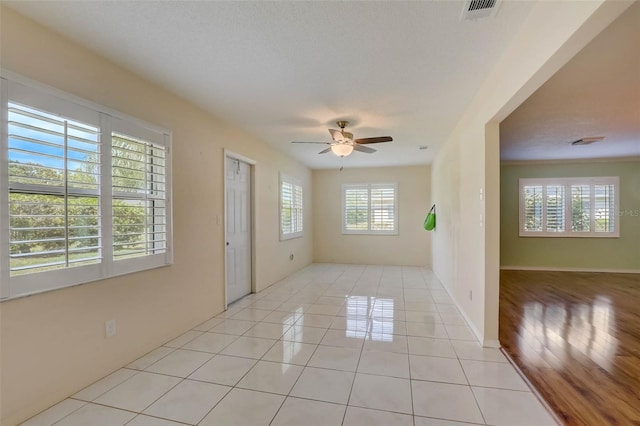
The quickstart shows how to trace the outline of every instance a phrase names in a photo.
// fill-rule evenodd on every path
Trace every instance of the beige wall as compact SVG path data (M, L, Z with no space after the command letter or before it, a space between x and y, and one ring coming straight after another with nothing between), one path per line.
M0 6L1 64L3 68L158 125L173 130L174 194L174 238L175 265L2 303L0 307L0 424L12 425L63 398L221 310L223 305L223 228L216 224L215 216L223 213L223 147L256 160L256 285L259 290L312 261L313 237L319 238L328 228L319 225L326 219L311 186L311 171L274 151L266 145L187 102ZM432 181L427 170L423 175L425 203L414 210L415 219L401 220L401 233L415 226L415 242L385 250L386 243L376 243L378 252L385 252L381 263L393 262L388 255L409 252L405 247L415 247L416 264L429 264L429 237L434 241L434 269L485 342L497 339L497 273L499 266L499 169L497 124L626 7L628 3L596 0L588 2L540 2L487 82L479 92L432 165ZM303 179L306 205L313 205L315 219L307 208L304 223L316 222L312 233L306 232L304 238L280 242L278 238L278 170ZM432 199L438 206L438 227L430 235L419 228ZM104 321L115 317L118 323L118 336L104 340ZM315 255L318 261L329 246L333 250L342 246L317 242ZM479 187L485 187L486 201L479 200ZM480 214L489 220L480 228ZM369 263L374 258L348 260ZM473 292L473 300L467 299L470 288ZM292 252L296 261L287 261Z
M433 235L433 268L469 321L479 340L489 346L498 346L499 240L500 236L499 123L536 89L629 6L632 2L594 1L585 2L538 2L489 77L475 96L461 119L432 164L432 199L438 206L438 225Z
M430 188L430 168L426 166L405 167L361 168L338 170L313 170L314 249L314 261L321 262L430 266L431 254L430 233L423 229L423 222L431 205ZM399 235L342 235L342 185L351 183L397 183L398 191Z
M501 266L510 268L563 269L617 271L633 271L640 272L640 160L630 161L554 162L532 162L501 165ZM540 238L519 236L519 178L590 177L593 176L620 176L619 194L620 210L619 220L620 238Z
M311 204L311 172L305 167L271 149L266 145L178 97L59 36L1 6L1 64L4 69L163 127L173 131L174 265L167 267L0 303L1 335L0 424L9 426L35 414L222 310L224 267L223 263L224 229L216 220L216 215L223 215L223 147L256 160L256 202L255 245L258 255L256 261L256 286L260 290L312 261L312 233L308 231L303 238L280 242L278 232L278 171L302 179L306 206ZM116 319L118 335L104 339L104 321ZM304 219L307 224L313 219L309 208ZM289 261L290 253L295 253L295 261Z

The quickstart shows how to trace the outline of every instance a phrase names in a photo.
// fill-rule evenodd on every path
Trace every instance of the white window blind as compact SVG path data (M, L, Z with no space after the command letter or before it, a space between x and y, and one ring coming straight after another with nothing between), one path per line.
M578 237L619 237L618 221L616 219L618 208L617 190L619 183L619 177L596 177L592 178L564 178L520 179L520 236L543 236Z
M543 185L525 185L521 192L523 195L523 204L522 209L524 217L523 227L526 232L541 232L543 228Z
M397 184L348 184L343 186L343 226L342 233L347 234L397 234Z
M69 100L62 94L1 79L2 97L2 112L8 118L2 132L0 151L0 175L8 177L0 181L0 192L7 194L0 199L0 298L14 297L82 283L171 263L170 250L169 135L141 124L127 117L117 117L114 111L101 111L99 106Z
M372 187L370 191L371 221L371 229L375 231L395 231L395 187L381 187Z
M344 230L353 232L354 231L369 231L369 189L366 187L352 187L344 188Z
M590 220L591 212L590 204L591 202L591 189L589 184L575 184L571 186L572 201L571 199L572 211L572 232L590 232L591 218Z
M100 220L99 165L100 148L99 141L99 129L94 126L56 116L41 110L12 103L8 103L8 170L9 192L9 268L11 276L99 262L101 257L99 224Z
M297 179L281 174L280 177L280 233L281 240L294 238L302 236L303 232L303 190Z
M293 217L295 218L293 227L292 227L295 233L302 233L303 229L303 193L302 186L298 185L293 185L294 192L293 190L294 197L293 201L294 213Z
M112 189L113 203L112 207L113 233L113 255L115 260L166 252L166 151L164 147L130 136L114 132L112 136Z
M558 185L548 185L546 188L546 197L545 201L546 207L546 232L565 232L565 201L564 186Z
M610 233L615 232L617 223L616 219L617 215L616 202L616 196L615 198L616 189L614 184L595 184L594 187L594 218L593 218L595 226L594 231L597 233Z

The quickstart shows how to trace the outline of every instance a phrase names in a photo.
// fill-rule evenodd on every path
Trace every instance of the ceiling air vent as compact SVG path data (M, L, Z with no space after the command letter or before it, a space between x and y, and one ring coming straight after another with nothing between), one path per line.
M596 137L585 137L575 141L571 142L571 145L575 146L578 145L588 145L594 143L599 142L605 139L605 137L603 136L598 136Z
M473 20L490 17L495 15L499 7L501 0L465 0L461 20Z

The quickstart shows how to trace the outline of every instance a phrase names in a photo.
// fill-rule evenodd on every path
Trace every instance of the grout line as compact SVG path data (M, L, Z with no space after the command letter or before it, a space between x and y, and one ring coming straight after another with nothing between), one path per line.
M226 386L227 387L229 387L229 390L215 403L213 407L210 408L198 422L198 424L212 412L227 396L235 387ZM167 420L174 421L176 420L168 419ZM224 386L226 385L220 385L216 384L219 386Z
M467 386L471 392L472 395L476 404L476 406L481 415L484 424L487 424L487 421L485 415L482 410L475 394L472 387L468 377L467 373L464 368L461 359L457 356L457 352L456 354L458 363L463 372L465 379L467 382ZM455 353L455 348L454 351Z
M343 415L342 424L345 421L349 404L357 376L360 362L364 348L364 340L360 349L360 353L358 357L358 361L356 365L348 397L347 398L345 411ZM348 298L351 294L356 285L354 285L349 292ZM380 281L378 281L378 285L375 289L379 288ZM371 313L365 317L371 318ZM366 331L365 333L365 341L366 339ZM360 276L361 277L362 273Z
M92 402L96 399L105 394L111 390L140 373L143 370L138 370L129 368L125 367L120 368L96 381L90 385L71 395L66 398L68 398L86 402ZM123 370L129 370L135 373L120 382L115 384L89 401L78 397L73 396L77 394L101 381L110 376L118 371Z
M291 392L295 387L305 370L308 366L308 364L318 349L322 340L327 333L328 329L326 329L325 332L320 340L316 345L315 349L311 355L307 360L304 366L302 366L302 370L296 379L294 383L283 401L283 402L271 420L269 424L273 422L282 408L284 404L290 396ZM303 343L302 341L297 343ZM346 406L345 408L345 414L346 412ZM344 422L344 416L343 419Z
M181 421L164 417L162 417L155 415L148 414L141 412L135 414L137 415L124 425L128 425L132 422L139 416L146 416L154 418L168 421L177 423L181 425L186 425L193 426L189 423L188 423Z
M415 426L415 418L416 414L415 411L415 407L413 395L413 382L411 368L411 359L409 347L409 338L407 335L407 360L409 372L409 384L411 403L412 419L414 426ZM406 298L404 292L404 286L403 287L403 305L406 306ZM406 309L405 311L405 326L406 324ZM408 333L408 326L407 331ZM403 283L404 284L404 280Z
M68 397L54 405L46 408L33 416L25 420L24 421L21 425L38 416L53 407L68 399L72 399L83 403L82 405L60 418L54 421L54 424L59 422L61 421L82 408L91 403L91 402L86 401L73 398L69 397Z
M114 405L110 405L93 401L89 402L89 403L106 407L134 413L137 415L143 414L144 411L172 390L178 386L178 385L186 380L185 378L181 378L179 381L160 395L157 398L147 405L140 411L136 411L120 407ZM175 376L167 376L177 378L179 378ZM151 373L154 374L159 374L157 373ZM132 376L133 377L136 375ZM163 375L166 376L168 375Z

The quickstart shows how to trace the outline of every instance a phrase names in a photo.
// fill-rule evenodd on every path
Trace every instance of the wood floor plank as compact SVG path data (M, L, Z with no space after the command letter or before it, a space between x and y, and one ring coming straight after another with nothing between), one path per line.
M510 356L562 420L568 425L640 425L640 308L640 274L618 274L530 271L502 271L500 283L500 342Z

